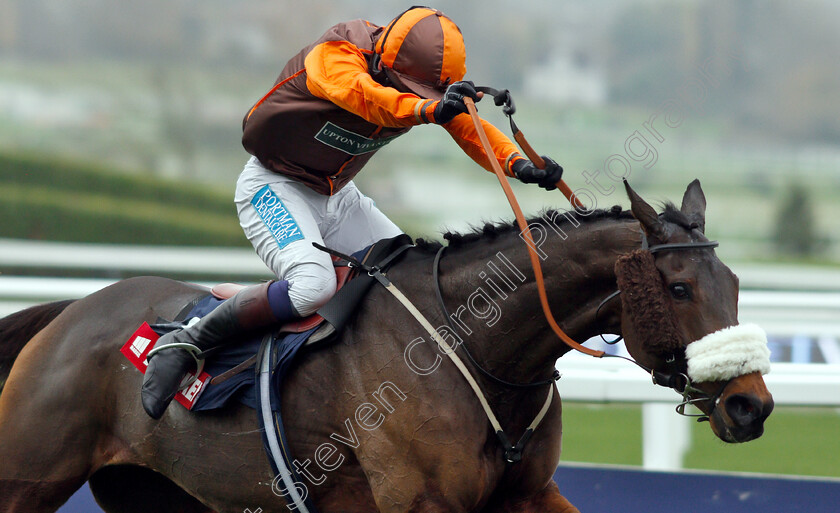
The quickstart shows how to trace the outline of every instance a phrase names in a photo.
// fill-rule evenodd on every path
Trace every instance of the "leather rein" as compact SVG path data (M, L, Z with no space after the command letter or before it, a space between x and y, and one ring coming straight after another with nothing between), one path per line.
M494 153L472 98L464 97L465 104L485 153L514 213L521 233L527 244L543 312L548 323L557 336L572 349L594 357L617 357L630 361L650 373L654 384L673 389L683 397L683 401L675 408L678 413L685 416L697 416L699 421L708 420L708 416L684 413L687 405L710 400L713 410L729 381L725 383L715 395L711 396L693 386L687 374L681 371L681 363L673 356L667 361L668 371L663 372L648 368L631 358L610 354L584 347L566 334L554 319L548 300L539 256L522 210L498 161L492 157ZM539 168L545 168L545 162L528 143L523 134L513 121L515 106L508 90L501 91L488 87L476 87L477 91L492 95L495 105L503 107L504 114L508 116L514 138L531 161ZM715 241L706 241L682 243L669 243L650 246L643 231L641 248L655 254L659 252L713 248L720 244ZM544 385L558 379L557 370L550 380L544 380L532 383L511 383L494 376L479 365L462 343L465 353L478 370L493 381L508 387L532 387ZM433 271L437 295L441 308L450 327L454 330L442 296L439 281L439 262L447 246L443 246L436 255ZM574 209L585 208L566 183L561 178L555 185L566 197ZM598 308L618 295L618 291L607 297Z

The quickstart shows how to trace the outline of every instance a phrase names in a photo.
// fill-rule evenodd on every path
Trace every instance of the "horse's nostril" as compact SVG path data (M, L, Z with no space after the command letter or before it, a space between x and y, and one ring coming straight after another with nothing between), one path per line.
M774 402L771 397L769 400L763 403L762 413L761 420L765 420L772 412L774 408Z
M764 412L764 405L758 398L749 395L735 394L726 399L725 404L726 412L735 423L741 426L746 426L751 424L757 420L764 420L770 412Z

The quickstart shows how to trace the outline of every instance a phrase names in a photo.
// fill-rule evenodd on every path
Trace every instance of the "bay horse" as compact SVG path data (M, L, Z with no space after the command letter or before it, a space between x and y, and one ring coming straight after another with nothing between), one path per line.
M561 450L561 403L555 386L509 387L477 371L476 363L498 379L519 384L551 379L557 360L571 349L549 331L541 310L525 243L512 225L489 225L469 235L448 234L449 246L439 263L441 296L462 336L454 351L469 350L475 360L465 362L505 431L518 438L544 405L546 392L555 398L517 463L506 463L501 446L471 388L413 317L381 287L375 287L358 307L358 314L335 344L303 356L284 384L282 411L295 464L319 510L324 513L399 512L576 513L552 480ZM0 509L4 513L52 513L87 480L99 504L109 513L287 511L285 501L277 493L254 411L240 405L217 411L193 414L175 403L158 422L144 414L139 400L141 375L118 351L141 322L173 317L184 305L208 292L201 287L156 277L128 278L79 300L33 307L0 320L0 362L8 375L0 399ZM653 373L686 375L686 349L691 343L737 323L738 279L707 246L654 253L651 293L660 295L659 312L637 306L647 298L622 290L620 301L601 302L617 290L617 261L642 247L643 237L651 244L704 243L705 197L697 180L688 186L679 209L669 204L660 215L628 186L631 212L616 208L583 213L549 211L530 222L544 266L546 290L560 327L578 341L603 333L623 333L628 353ZM759 371L680 387L706 416L715 435L727 442L744 442L760 436L774 403ZM436 327L447 324L436 297L432 266L439 244L420 243L387 275Z

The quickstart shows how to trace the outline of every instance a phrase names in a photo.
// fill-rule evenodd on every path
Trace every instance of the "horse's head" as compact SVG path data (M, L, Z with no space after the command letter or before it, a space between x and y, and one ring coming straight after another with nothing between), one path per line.
M725 442L744 442L762 436L764 422L773 409L773 400L761 375L769 371L769 352L763 332L757 326L737 324L738 277L716 256L711 242L704 235L706 201L698 180L688 186L679 210L669 205L660 215L625 183L633 214L640 223L649 247L619 258L616 269L622 301L621 328L628 350L638 363L652 370L657 383L669 386L682 393L687 403L695 404L708 419L715 434Z

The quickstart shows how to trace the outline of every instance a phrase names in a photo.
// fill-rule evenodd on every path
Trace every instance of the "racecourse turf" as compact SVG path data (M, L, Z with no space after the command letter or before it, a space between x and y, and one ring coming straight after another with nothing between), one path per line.
M808 408L778 407L766 421L764 435L759 439L743 444L727 444L715 437L706 423L693 423L691 430L691 446L684 458L684 468L729 471L797 475L840 477L840 411L832 408ZM598 404L563 402L563 448L562 461L631 465L642 465L642 420L641 407L636 405Z

